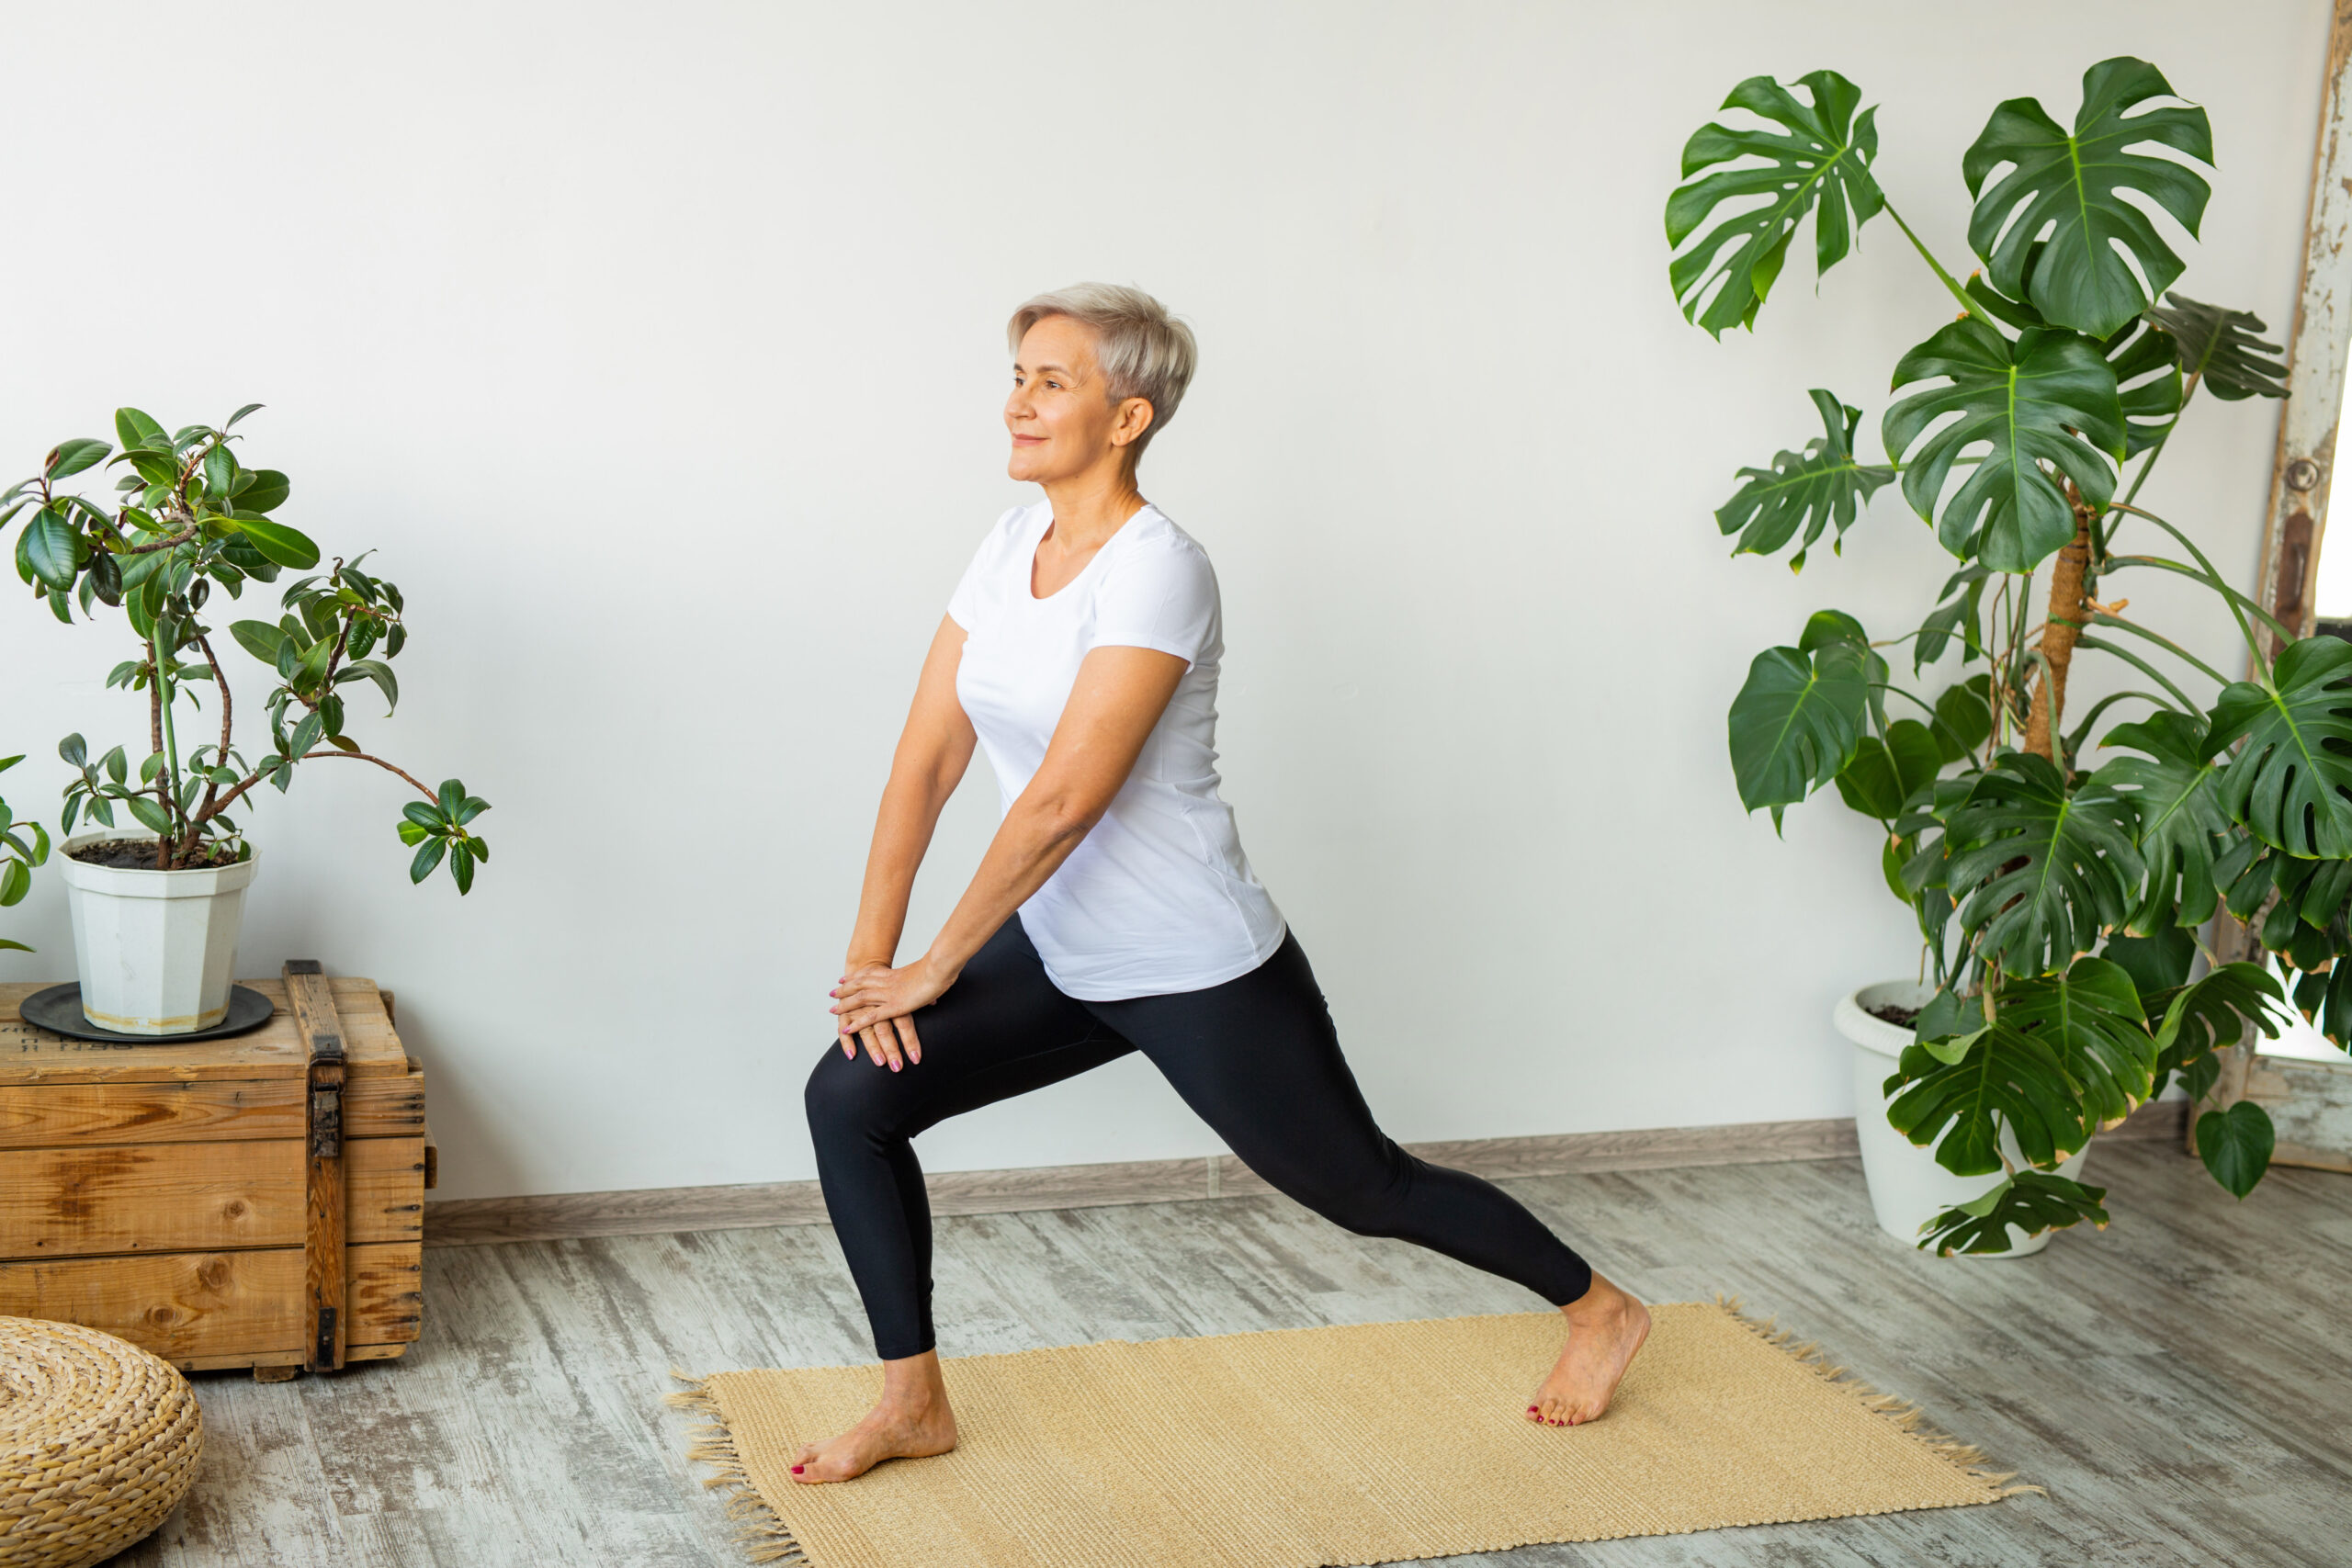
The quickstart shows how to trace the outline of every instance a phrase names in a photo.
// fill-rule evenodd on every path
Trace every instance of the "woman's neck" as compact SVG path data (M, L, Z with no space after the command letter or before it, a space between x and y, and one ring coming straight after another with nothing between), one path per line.
M1122 464L1105 470L1097 469L1043 484L1052 513L1052 533L1063 549L1089 549L1099 547L1146 504L1130 467Z

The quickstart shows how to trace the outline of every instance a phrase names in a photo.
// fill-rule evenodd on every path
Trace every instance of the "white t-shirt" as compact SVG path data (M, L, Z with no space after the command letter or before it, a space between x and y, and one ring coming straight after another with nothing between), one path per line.
M968 633L956 676L956 694L997 775L1004 810L1023 792L1044 758L1086 653L1099 645L1148 647L1188 660L1174 694L1108 810L1048 881L1021 907L1020 917L1055 986L1078 999L1108 1000L1201 989L1248 973L1272 955L1284 937L1285 921L1243 855L1232 812L1219 797L1215 743L1216 697L1222 648L1218 584L1204 549L1155 506L1131 515L1063 589L1041 600L1030 591L1034 554L1052 518L1048 502L1007 512L982 542L951 597L946 613Z

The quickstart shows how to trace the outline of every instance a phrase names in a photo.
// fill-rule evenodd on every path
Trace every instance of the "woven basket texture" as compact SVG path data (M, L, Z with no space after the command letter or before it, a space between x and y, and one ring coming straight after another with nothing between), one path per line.
M89 1568L154 1531L187 1493L196 1473L202 1443L202 1421L194 1392L171 1364L113 1336L69 1324L0 1315L0 1568Z

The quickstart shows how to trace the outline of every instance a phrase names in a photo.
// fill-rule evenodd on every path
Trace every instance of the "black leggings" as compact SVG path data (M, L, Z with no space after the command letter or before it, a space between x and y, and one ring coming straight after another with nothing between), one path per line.
M923 1177L909 1140L945 1118L1060 1081L1140 1048L1186 1101L1250 1168L1293 1199L1356 1234L1403 1238L1524 1285L1557 1306L1577 1300L1590 1286L1589 1267L1519 1202L1486 1180L1412 1157L1379 1131L1342 1056L1326 1004L1295 935L1253 972L1205 989L1102 1002L1073 999L1054 987L1016 914L989 939L943 996L913 1015L924 1058L896 1073L831 1045L808 1079L805 1097L825 1199L884 1360L932 1350L931 1220Z

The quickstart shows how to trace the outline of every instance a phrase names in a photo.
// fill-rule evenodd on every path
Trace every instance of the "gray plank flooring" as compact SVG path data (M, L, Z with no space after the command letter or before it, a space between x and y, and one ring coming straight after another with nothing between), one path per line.
M2051 1492L1983 1507L1510 1551L1443 1560L1447 1568L1860 1568L1886 1564L2300 1565L2352 1562L2351 1177L2281 1168L2240 1206L2171 1147L2147 1143L2096 1150L2091 1179L2109 1184L2118 1223L2104 1235L2065 1234L2036 1260L1964 1263L1921 1258L1875 1230L1851 1159L1533 1178L1505 1183L1616 1279L1651 1300L1706 1299L1722 1291L1811 1337L1871 1383L1925 1404L1932 1419ZM562 1564L726 1568L741 1561L718 1503L683 1456L685 1417L662 1404L669 1371L833 1364L865 1358L864 1318L830 1229L809 1226L428 1249L425 1339L401 1361L271 1385L228 1373L198 1376L209 1443L196 1491L156 1537L115 1560L123 1568L498 1568ZM1351 1237L1277 1197L984 1215L940 1222L937 1299L946 1355L1083 1342L1514 1310L1532 1304L1518 1289L1403 1244Z

